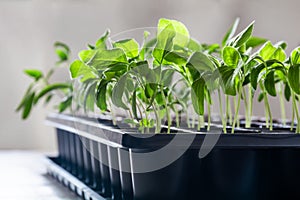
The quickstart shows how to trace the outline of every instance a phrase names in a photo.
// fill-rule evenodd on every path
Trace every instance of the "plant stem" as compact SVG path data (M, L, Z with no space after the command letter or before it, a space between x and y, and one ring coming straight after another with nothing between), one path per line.
M283 88L281 83L278 84L279 88L279 94L280 100L281 114L282 122L285 127L286 124L286 115L285 108L284 99Z
M270 105L268 99L267 94L265 94L265 99L268 112L270 125L269 130L271 130L272 132L273 128L273 120L271 112Z
M111 112L111 113L113 124L115 127L117 125L116 120L116 119L113 109L112 103L109 101L109 103L111 110L110 108Z
M294 128L295 114L295 112L293 108L292 110L292 114L291 125L290 130L292 131ZM293 101L292 103L292 109L293 107Z
M251 84L249 84L248 89L248 94L249 110L249 114L248 112L249 116L249 129L251 126L252 120L253 104L253 99L252 95L253 96L252 92L252 88Z
M172 121L169 108L167 104L167 99L165 97L163 90L163 86L161 86L161 93L163 100L163 101L165 105L166 113L167 117L168 127L167 133L170 133L170 130Z
M177 128L180 127L179 113L177 108L174 106L175 117L176 121L176 126Z
M211 104L207 103L207 110L208 114L207 112L208 116L207 127L207 131L210 131L211 119L211 112L210 105Z
M264 98L264 102L265 112L265 116L266 120L265 118L266 124L266 128L269 128L269 116L267 108L267 103L266 105L265 96Z
M229 124L232 125L232 113L231 106L229 98L229 95L226 95L226 118L229 119Z
M193 111L193 115L192 118L193 116L192 121L192 128L195 128L196 115Z
M296 93L292 92L293 109L294 109L297 120L297 122L296 133L300 133L300 120L298 108L296 100L295 94Z
M296 108L298 113L298 117L299 115L297 123L298 132L295 133L300 133L300 119L299 112L299 108ZM300 108L300 104L299 95L298 97L298 102ZM297 107L297 104L296 105Z
M224 119L223 110L222 101L220 89L218 89L218 93L219 103L220 112L223 128L223 132L226 133L227 133L226 126L226 121Z
M232 134L234 133L235 125L239 119L238 118L239 110L241 101L242 89L241 87L243 86L241 84L238 92L238 100L235 110L235 114L233 123L231 132Z
M140 107L137 102L137 108L139 112L140 116L141 119L142 117L142 112Z
M249 112L249 108L247 100L246 92L244 86L242 89L243 94L242 92L244 98L245 114L245 118L246 122L245 126L246 128L250 128L250 119L249 119L250 117Z
M149 126L148 125L149 121L146 108L145 107L140 100L138 100L144 112L146 121L147 123L146 132L149 133Z
M154 102L152 105L156 119L156 124L155 133L160 133L161 131L161 121L160 116L158 112L158 108L156 106Z
M190 119L188 116L188 107L186 110L186 121L188 128L191 128Z
M204 122L204 116L202 115L198 115L198 128L197 128L199 132L201 129L201 128L205 127Z
M273 129L273 120L271 111L270 106L266 92L264 92L264 98L266 105L267 112L268 114L270 125L269 130L272 131Z
M198 121L197 130L200 131L201 129L201 115L198 115Z
M264 102L265 106L266 118L266 127L269 128L270 131L274 130L273 129L273 120L271 111L270 106L268 99L268 97L264 87L262 83L263 82L260 82L260 86L262 91L263 91Z

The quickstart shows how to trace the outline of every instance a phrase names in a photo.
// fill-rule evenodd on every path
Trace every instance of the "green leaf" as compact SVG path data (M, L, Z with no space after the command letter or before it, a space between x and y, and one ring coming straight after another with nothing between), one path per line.
M107 96L107 87L108 81L107 81L103 79L102 79L98 85L95 96L96 102L97 107L102 111L106 111L107 109L106 94Z
M147 98L149 98L153 97L153 96L156 92L157 88L157 84L153 83L146 83L145 86L145 94Z
M270 94L272 96L276 96L275 80L274 79L274 71L270 71L266 76L264 83L265 88L269 95Z
M106 41L110 33L109 29L108 31L107 29L106 32L99 38L95 44L95 48L98 49L105 49L107 48L106 43Z
M92 111L94 111L95 99L95 91L97 83L96 81L92 81L90 82L89 82L84 93L84 98L83 105L84 111L86 114L87 110L94 112Z
M175 64L179 66L182 66L186 64L187 62L186 54L172 51L168 53L167 53L164 58L165 61L167 61L167 63L171 63Z
M83 82L89 79L92 79L97 77L93 71L93 69L85 64L81 61L79 60L75 60L70 66L70 70L71 76L74 80L74 78L78 78L80 77L81 82Z
M236 68L238 66L239 62L241 59L240 53L234 48L229 46L228 46L224 48L222 52L222 56L223 60L227 66Z
M228 43L235 33L237 29L239 22L239 18L237 18L233 24L227 32L224 37L222 41L222 46L224 46Z
M58 41L54 43L54 47L56 48L60 48L62 49L67 53L71 52L70 51L70 48L68 47L69 46L64 43Z
M300 64L296 64L298 65L293 65L289 68L288 73L288 78L291 89L296 93L300 95Z
M250 81L252 86L256 91L257 87L257 84L259 80L258 81L259 75L261 72L265 67L264 63L261 64L251 70L250 77Z
M49 103L51 100L53 96L52 94L51 94L47 96L45 100L45 105Z
M264 98L264 93L260 93L258 97L258 102L261 102Z
M162 86L167 87L169 87L172 83L173 76L175 72L173 69L165 69L163 71L162 69L161 78L160 84L161 82Z
M263 60L267 60L271 59L273 55L277 48L272 45L270 41L268 41L261 49L259 52L259 54L262 58Z
M199 72L201 73L207 71L212 71L216 68L215 67L213 63L208 57L207 55L201 52L196 52L192 54L188 61L187 67L191 67L195 69Z
M279 48L279 47L283 49L284 51L286 49L287 45L288 44L284 41L280 41L276 43L275 46L275 47Z
M150 56L150 59L153 58L152 55L152 51L155 45L156 45L157 39L156 37L155 37L144 43L143 47L140 52L139 55L139 59L142 61L149 58Z
M55 51L60 60L60 61L64 61L68 60L68 55L65 51L60 49L56 49Z
M68 60L70 52L70 48L65 44L61 42L57 42L55 44L54 43L55 51L60 60L59 62L62 62Z
M26 74L31 77L33 77L37 82L42 76L43 78L43 73L39 70L33 69L26 69L28 70L24 70L25 74Z
M154 49L152 53L153 56L158 63L161 64L166 54L172 50L173 42L173 40L176 35L175 30L172 24L170 23L169 25L165 26L165 28L159 33L157 37L157 41Z
M120 63L116 63L118 64L115 64L108 66L106 70L103 72L103 76L104 75L106 80L111 80L111 79L119 77L124 74L125 70L126 72L127 70L128 65L126 64Z
M287 83L285 84L284 93L285 99L288 101L290 101L291 93L291 91L289 86Z
M194 39L190 38L190 39L187 45L187 48L193 52L197 52L202 50L203 48L199 42Z
M284 62L286 58L286 55L284 50L280 47L278 47L273 54L272 58L277 60L281 62Z
M235 68L234 68L227 66L223 66L217 69L216 69L214 73L216 73L220 76L219 83L222 87L224 91L225 94L235 96L236 94L236 87L237 85L236 80L237 76L235 76Z
M97 52L94 50L84 50L80 51L78 55L81 61L85 63L88 63L92 58L95 54Z
M296 48L292 51L290 58L292 66L293 65L300 64L300 47L298 47Z
M122 100L126 85L127 74L124 74L115 85L112 92L112 103L116 106L122 108L126 110L128 110L128 107L124 104L123 100Z
M17 112L21 110L21 108L23 108L27 98L28 98L28 96L32 94L32 89L34 85L34 83L31 83L27 89L22 99L16 109L16 113Z
M239 47L247 42L250 38L252 34L253 28L253 26L254 22L251 23L251 24L235 37L234 40L233 46L235 47Z
M22 119L24 119L28 118L29 114L30 114L33 103L35 97L35 93L33 92L31 93L26 97L24 105L24 109L22 115Z
M145 59L146 47L146 43L147 45L146 41L150 34L148 31L144 31L143 38L143 45L139 53L139 58L140 60L144 60Z
M65 98L65 100L60 103L58 107L59 112L61 113L65 111L65 110L71 106L72 100L72 96L68 96L70 97Z
M193 107L195 111L198 115L204 115L204 108L205 90L205 80L202 78L200 78L193 82L192 87L191 94L191 98L193 106Z
M128 63L127 58L125 53L122 49L116 48L117 49L105 50L98 50L94 56L87 64L97 69L98 70L103 70L107 68L107 66L112 65L118 63Z
M159 20L158 27L158 34L160 34L167 26L172 25L176 34L173 41L173 44L176 45L183 47L186 47L190 40L189 32L188 31L184 24L180 22L175 20L171 20L163 18Z
M70 84L66 83L53 83L55 84L48 85L41 90L35 97L34 100L34 104L36 104L39 100L41 98L45 95L54 90L61 89L67 89L73 87Z
M250 37L248 41L246 43L246 49L250 48L250 47L254 48L264 44L266 41L267 43L267 39L263 38L256 37L252 36L253 37Z
M132 71L131 69L130 73L139 78L144 80L147 83L156 83L158 82L159 74L156 73L154 69L149 68L148 62L146 61L140 61L142 62L132 63L131 62L131 66L130 64Z
M139 54L139 44L133 39L124 39L126 40L121 40L113 43L113 45L115 48L119 48L123 49L125 53L128 58L134 58L138 56Z

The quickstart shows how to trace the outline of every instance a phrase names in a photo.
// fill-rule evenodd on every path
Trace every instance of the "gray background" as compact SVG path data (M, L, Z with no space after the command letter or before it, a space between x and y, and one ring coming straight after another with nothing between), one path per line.
M180 20L188 27L192 36L201 42L220 42L223 35L236 17L241 17L241 25L240 30L253 20L256 20L255 27L255 35L268 38L275 42L281 40L285 40L290 44L288 51L300 44L299 27L300 12L299 11L300 1L294 0L210 0L187 0L183 1L177 0L154 0L150 1L132 0L114 0L108 1L96 0L0 0L0 55L1 77L0 81L1 100L0 109L1 113L0 126L0 149L32 149L50 153L55 150L55 137L53 129L44 125L44 118L51 107L45 108L41 105L34 110L29 120L24 122L14 111L27 85L31 81L22 73L22 69L33 67L41 69L46 69L52 66L55 60L52 44L57 40L66 42L72 49L74 59L79 50L84 48L87 43L92 43L109 27L114 34L130 29L156 26L158 19L162 17ZM279 116L279 103L272 98L272 108L275 116ZM259 104L254 107L254 113L258 115L264 115L263 106ZM62 79L69 75L63 69L55 79Z

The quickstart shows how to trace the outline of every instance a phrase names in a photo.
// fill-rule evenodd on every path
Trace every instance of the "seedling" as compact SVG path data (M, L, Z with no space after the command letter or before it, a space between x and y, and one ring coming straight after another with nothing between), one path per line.
M28 116L32 106L43 97L47 97L47 101L51 98L53 90L60 90L64 92L65 100L59 105L59 111L63 111L71 105L72 99L86 112L104 112L110 114L115 124L116 110L123 110L124 121L134 127L138 127L141 132L149 132L151 128L155 128L155 133L160 133L162 126L166 126L169 134L174 120L177 127L183 126L179 115L186 114L186 124L191 129L197 121L197 129L205 128L210 131L211 123L211 106L218 104L224 134L227 130L227 126L231 125L231 134L239 124L239 110L243 103L245 110L245 128L251 128L254 96L256 92L260 93L258 101L264 101L265 109L266 128L273 130L273 118L269 98L279 96L283 125L287 125L285 106L286 101L292 101L291 131L295 127L294 121L297 120L296 134L300 132L299 100L300 90L300 47L292 51L291 55L287 58L285 50L288 45L284 42L280 42L274 45L268 40L253 36L254 21L237 35L239 19L236 20L226 33L220 44L202 44L191 38L188 29L180 22L174 20L160 19L157 28L157 33L153 38L148 32L144 32L144 41L140 45L135 39L131 38L115 41L109 40L109 31L106 31L94 45L88 45L88 49L80 52L77 59L70 66L71 78L79 80L79 88L72 93L72 86L68 83L61 83L49 84L48 80L53 72L53 68L45 77L39 70L30 70L24 71L35 80L29 87L24 98L17 110L23 109L23 119ZM58 64L67 61L69 56L69 48L61 43L56 43L56 52L60 59ZM190 107L198 117L191 120ZM44 89L37 91L35 87L43 82ZM217 93L219 101L213 101L211 95ZM165 125L161 122L166 121Z

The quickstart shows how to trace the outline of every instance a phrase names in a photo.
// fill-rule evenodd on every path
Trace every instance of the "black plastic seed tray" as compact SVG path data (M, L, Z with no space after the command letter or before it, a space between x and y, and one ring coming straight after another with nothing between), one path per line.
M58 157L48 157L46 166L47 168L47 174L48 174L54 178L59 182L85 200L107 200L107 199L101 196L96 192L86 185L80 180L60 166L59 159Z
M297 184L300 179L300 135L289 131L283 126L271 133L258 128L250 129L239 129L236 134L219 134L217 128L208 133L177 130L171 134L139 134L123 129L112 126L108 120L82 118L64 115L52 115L47 118L48 124L56 127L58 140L59 156L54 163L76 178L78 186L74 186L73 182L58 175L58 179L71 188L79 195L91 200L97 195L103 198L118 200L183 200L205 199L215 200L220 199L227 200L255 200L300 199L300 191ZM172 159L178 153L183 152L171 162L156 169L140 171L141 166L145 168L154 164L160 164L167 160ZM199 156L202 148L207 148L206 144L210 144L216 139L213 149L204 157ZM148 159L146 155L151 154L156 155ZM157 153L160 149L164 149L163 153Z

